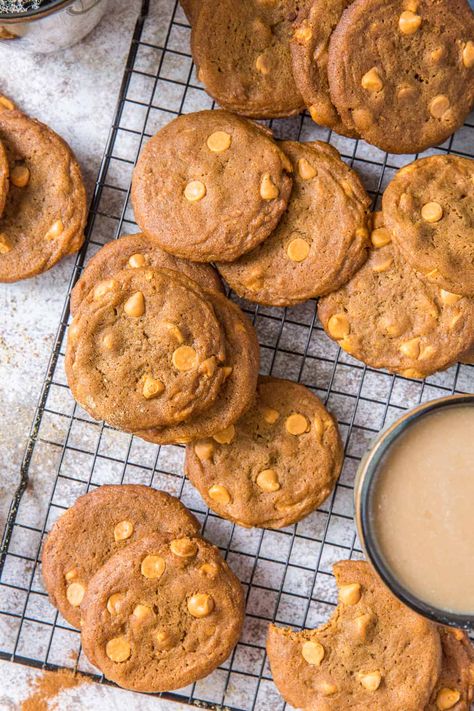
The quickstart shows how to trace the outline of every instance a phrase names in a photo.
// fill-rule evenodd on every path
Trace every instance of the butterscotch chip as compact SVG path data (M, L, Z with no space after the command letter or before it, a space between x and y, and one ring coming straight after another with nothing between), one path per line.
M315 167L305 158L300 158L298 161L298 170L300 177L304 180L309 180L317 175L317 171Z
M218 432L213 435L213 439L220 444L230 444L234 438L235 434L235 426L230 424L227 428Z
M218 269L232 288L241 296L255 302L267 305L291 305L328 292L348 280L367 258L368 234L365 227L369 199L355 173L349 169L330 145L317 142L303 144L287 141L280 144L294 166L294 186L288 209L274 233L256 250L229 264L218 263Z
M268 75L271 71L271 67L269 57L264 54L260 54L257 58L255 62L255 67L258 72L264 75Z
M214 502L225 505L231 502L231 496L228 490L224 486L216 484L210 487L208 492L209 496Z
M306 25L302 25L295 30L293 34L293 38L300 43L307 43L311 39L313 34L311 28Z
M189 445L186 449L185 469L188 477L212 510L241 526L248 527L259 526L271 528L281 528L299 520L317 507L330 493L339 473L342 460L342 452L337 425L315 395L301 385L278 379L259 377L256 401L237 422L232 442L222 447L215 447L212 458L199 458L195 445ZM313 424L319 419L321 424L319 432Z
M442 688L438 693L436 700L436 706L440 711L444 711L453 707L459 700L461 695L459 691L452 689L446 688Z
M184 558L193 558L197 553L198 547L196 542L188 538L174 539L170 544L170 548L173 554L179 557Z
M339 600L343 603L347 605L353 605L358 603L361 597L361 587L360 583L350 583L339 587Z
M46 590L65 619L75 627L79 627L81 616L79 608L72 605L70 599L72 584L79 583L88 592L91 579L113 554L132 545L131 528L135 522L135 539L153 532L167 533L173 538L193 537L199 533L200 527L197 521L177 499L163 492L142 485L124 485L114 486L104 485L79 498L74 505L59 518L45 540L42 556L42 573ZM108 594L101 597L101 610L103 614L106 608L111 615L116 615L119 609L128 609L130 614L132 610L126 607L127 582L122 579ZM140 559L136 559L136 568L140 570ZM137 604L147 600L136 599ZM120 534L116 537L114 529Z
M281 488L277 473L274 469L265 469L258 474L256 478L256 482L258 486L262 491L267 492L275 492Z
M286 418L285 425L286 430L289 434L297 436L307 432L309 428L309 424L307 418L303 415L299 413L293 413Z
M383 86L383 82L376 67L374 67L364 74L361 80L361 86L365 89L370 92L378 92L382 90Z
M12 250L12 246L8 238L5 234L0 234L0 254L4 254L3 255L8 253Z
M72 582L67 588L66 592L66 596L68 601L72 607L79 607L83 599L85 592L85 587L83 583L79 582Z
M211 579L215 579L218 574L218 567L213 563L205 563L199 567L199 572L200 574Z
M462 297L462 295L452 293L443 289L440 289L440 298L443 303L448 305L452 305L457 303Z
M469 69L474 66L474 42L468 41L465 45L462 51L462 60L465 67Z
M392 239L390 232L384 227L380 227L373 230L371 234L371 239L372 245L376 248L380 248L390 243Z
M314 641L308 641L303 644L302 649L302 655L305 660L309 664L313 666L319 666L324 657L325 653L324 647L318 642Z
M129 316L136 318L143 316L145 312L145 301L143 292L139 291L130 296L129 298L124 304L124 312Z
M27 186L29 182L30 178L30 173L29 169L25 166L15 166L12 170L10 175L10 179L13 185L20 188Z
M288 244L287 251L288 256L292 262L300 262L305 260L308 256L310 250L310 246L304 239L300 238L295 238Z
M125 602L126 596L124 593L114 593L108 598L107 603L107 609L111 615L117 614L120 610L120 606Z
M371 625L373 621L372 615L368 613L355 618L354 623L357 633L357 637L362 640L365 640L367 637L368 630Z
M164 428L186 420L192 415L207 410L219 394L226 375L217 367L198 367L199 362L214 366L225 360L224 335L208 297L196 283L176 271L160 269L126 269L115 274L116 287L103 299L96 301L89 294L82 302L77 338L68 341L66 356L66 372L73 395L95 419L104 419L110 424L123 430L137 432L150 427ZM190 345L179 345L173 333L164 325L176 319L178 313L180 329ZM103 349L104 323L116 346L111 350Z
M117 284L114 279L109 279L101 282L95 287L93 294L93 298L97 300L102 299L105 295L111 291L116 288Z
M140 268L145 266L146 264L146 260L145 255L144 255L140 253L136 253L131 255L128 261L128 265L132 268Z
M208 137L207 141L207 145L210 150L215 153L220 153L227 150L231 146L232 138L230 134L225 131L215 131Z
M337 340L344 338L348 336L350 332L350 325L349 321L347 317L344 313L339 313L331 316L327 323L328 331L331 336Z
M113 349L115 345L115 341L114 337L112 333L106 333L103 338L102 341L102 345L103 345L105 349L110 350L114 350ZM74 334L69 331L69 336L74 338Z
M409 340L401 343L400 347L400 351L405 355L411 359L418 359L420 352L420 340L419 336Z
M5 110L12 111L16 108L14 104L11 100L6 97L2 95L0 95L0 110Z
M121 636L109 640L106 645L106 654L109 659L116 663L120 663L126 661L131 655L131 649L130 644L125 637Z
M268 237L278 223L287 206L292 182L289 176L287 160L269 134L258 126L226 111L216 110L198 112L180 116L160 130L146 145L139 158L132 180L132 202L137 223L162 249L176 256L196 262L232 261L255 247ZM219 154L211 150L206 146L210 136L223 133L232 137L232 149ZM245 176L245 189L238 189L237 181ZM265 77L254 70L257 77ZM220 4L215 14L221 13Z
M286 702L293 707L304 709L333 709L337 711L353 708L397 711L437 709L430 704L433 688L441 672L440 635L437 626L406 607L394 597L365 561L347 561L337 562L333 568L338 588L356 583L363 589L363 598L359 606L365 615L372 616L373 632L368 639L355 635L355 611L353 607L340 603L330 618L324 621L319 629L297 632L270 624L267 639L267 653L274 682ZM310 659L303 653L307 648Z
M431 223L436 222L442 219L443 215L443 208L439 203L435 202L430 202L423 205L421 211L421 215L424 220Z
M402 12L399 19L399 28L401 33L405 35L411 35L415 33L420 28L422 21L421 16L413 12L407 10Z
M331 98L343 122L348 128L359 132L366 141L389 153L413 154L443 143L458 127L462 126L470 110L474 96L474 77L462 60L462 48L474 37L474 16L468 4L462 0L440 0L435 3L422 1L414 10L401 2L386 3L379 0L357 0L348 5L330 38L327 65ZM402 84L417 90L408 90L410 99L397 100L397 90Z
M148 619L149 620L154 617L154 613L151 607L147 605L137 604L134 608L132 614L136 621L140 622L144 621Z
M366 689L371 692L375 691L379 688L382 678L380 672L376 671L365 674L359 674L359 680L362 686Z
M61 219L59 219L54 222L48 230L45 235L45 239L49 241L54 240L61 236L64 230L64 225Z
M214 445L210 442L199 442L194 445L194 450L198 458L202 461L211 460L214 452Z
M215 605L214 601L211 595L203 593L198 593L188 599L187 604L188 611L193 617L200 618L206 617L211 614L214 609Z
M430 282L450 292L467 296L474 296L474 230L469 217L469 202L465 197L471 195L474 182L474 161L455 155L433 155L416 161L397 173L386 189L383 198L383 211L387 227L392 234L394 244L409 264Z
M127 520L123 520L117 524L114 529L114 537L115 541L120 541L128 539L132 534L134 530L133 523Z
M165 561L162 557L154 555L147 555L142 561L140 570L143 576L150 579L155 579L160 578L163 574L165 570L166 565Z
M264 173L261 180L260 187L260 194L263 200L273 200L277 198L279 194L279 190L273 181L271 175L268 173Z
M159 649L170 649L173 645L173 639L171 635L168 631L164 630L157 630L154 636L155 642Z

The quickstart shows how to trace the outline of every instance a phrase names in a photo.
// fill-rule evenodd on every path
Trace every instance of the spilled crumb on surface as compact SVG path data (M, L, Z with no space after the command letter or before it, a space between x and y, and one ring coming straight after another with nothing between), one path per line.
M22 702L21 707L21 711L59 711L60 708L59 701L56 697L63 691L87 683L91 683L91 679L74 671L66 669L60 669L56 671L43 671L42 674L34 679L31 684L31 692L29 697Z

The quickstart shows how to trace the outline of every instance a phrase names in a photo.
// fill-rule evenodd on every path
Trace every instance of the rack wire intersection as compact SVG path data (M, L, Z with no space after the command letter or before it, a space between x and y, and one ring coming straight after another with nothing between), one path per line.
M58 516L85 492L103 483L145 483L177 495L202 521L203 534L217 544L244 585L247 598L247 616L242 638L228 661L207 678L164 697L204 707L223 707L246 711L277 711L286 707L273 685L265 653L267 623L274 621L297 628L316 626L329 617L337 598L330 565L338 559L362 557L353 522L353 481L359 460L372 438L406 409L441 395L474 391L474 366L457 365L424 381L409 380L363 366L328 340L317 320L314 300L289 309L255 307L232 296L253 319L261 343L262 372L299 381L315 391L338 419L345 446L345 464L334 494L320 509L295 526L279 531L239 528L209 511L183 474L183 447L157 447L92 420L74 401L66 383L63 364L70 303L65 304L21 470L21 482L13 501L3 539L0 562L0 658L44 669L72 668L102 680L81 651L79 634L49 604L41 579L39 561L42 540ZM132 170L144 141L179 114L215 106L196 77L189 51L190 28L176 0L144 0L131 42L115 116L101 164L89 214L86 243L77 258L70 286L74 285L88 259L110 238L137 231L129 201ZM377 206L384 188L398 168L413 160L413 156L389 155L363 142L346 139L316 126L307 115L292 119L269 122L278 138L328 141L337 148L347 162L357 170ZM474 120L472 116L465 126L434 152L451 152L474 157Z

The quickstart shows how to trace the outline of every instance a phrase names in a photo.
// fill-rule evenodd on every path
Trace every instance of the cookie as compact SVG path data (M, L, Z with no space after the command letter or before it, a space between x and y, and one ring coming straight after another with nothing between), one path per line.
M442 663L440 675L431 696L430 703L426 706L425 711L445 711L449 709L456 711L469 711L473 695L474 673L474 650L466 634L460 629L443 627L439 629L442 653Z
M293 23L301 6L309 0L255 0L243 2L232 0L201 0L199 14L193 27L191 46L194 60L198 68L198 76L205 86L207 92L224 108L243 115L256 118L274 118L294 115L303 111L304 103L293 78L289 44Z
M82 641L85 654L112 681L125 688L145 692L159 692L183 687L207 675L226 659L238 641L244 618L244 599L242 586L214 546L199 538L177 537L170 540L156 534L142 538L118 553L99 570L91 581L82 604Z
M6 151L2 143L0 141L0 216L2 215L5 205L9 187L9 168L7 156Z
M224 111L204 111L178 117L158 132L145 146L133 175L132 188L132 200L136 219L141 229L156 241L162 249L177 256L199 262L234 260L264 240L276 226L288 203L292 181L289 175L291 168L286 157L272 139L270 133L258 125Z
M239 295L259 304L281 306L292 305L332 291L343 285L360 268L367 258L369 243L369 232L367 228L367 210L371 202L358 177L341 159L336 149L322 142L304 143L285 141L280 144L292 163L294 170L294 185L287 210L273 233L259 246L233 263L216 265L228 283Z
M71 293L70 309L73 317L84 298L98 282L113 276L116 272L126 268L150 267L155 268L166 268L180 272L192 279L204 289L223 291L222 283L217 273L210 265L198 264L185 260L179 259L161 250L154 241L143 234L136 234L121 237L106 244L90 259Z
M182 423L167 428L146 430L134 433L146 440L158 444L186 443L196 439L213 435L221 438L233 430L233 425L250 406L255 396L259 366L259 346L255 329L240 308L222 295L215 292L207 292L207 296L224 331L227 358L224 367L226 378L216 400L208 410L192 417Z
M341 17L343 12L352 0L312 0L299 14L294 26L290 46L292 57L294 79L313 120L320 125L325 126L343 135L354 138L358 137L357 132L346 127L331 100L327 68L328 62L328 49L330 37Z
M197 14L199 7L200 0L180 0L180 3L189 22L192 25L194 21L197 16Z
M320 628L298 632L270 625L267 641L267 651L274 681L285 700L294 707L315 711L339 711L350 708L359 711L421 711L429 701L441 667L441 654L439 633L435 625L403 605L394 598L365 561L339 561L333 567L339 592L339 604L331 618Z
M86 217L86 195L79 167L70 149L60 137L43 124L15 110L0 111L0 139L5 147L10 168L10 185L4 211L0 221L0 282L11 282L31 277L50 268L64 256L77 251L83 243Z
M75 399L96 419L103 420L126 431L177 423L209 407L216 398L226 375L221 365L225 359L224 337L212 307L196 283L176 271L137 268L122 270L107 280L99 282L83 302L69 330L65 365L69 384Z
M347 352L367 365L376 368L383 368L406 377L423 378L450 365L472 346L474 331L474 299L454 294L429 283L407 263L391 244L391 235L385 226L378 226L372 233L373 248L365 265L343 288L319 300L318 315L326 333Z
M295 382L260 376L255 403L225 437L219 436L200 440L186 447L186 474L211 509L224 518L248 527L282 528L296 522L317 508L331 493L342 467L343 450L336 422L313 392Z
M398 171L386 189L383 198L383 211L385 223L392 233L394 242L408 262L430 282L444 289L457 294L474 297L474 160L452 155L434 155L414 162Z
M355 0L345 11L331 38L329 48L328 73L331 97L344 124L356 131L367 141L388 152L397 153L416 153L443 142L462 124L469 113L474 99L474 16L466 0Z
M75 627L80 627L81 618L80 605L92 577L113 554L149 534L157 532L168 533L177 536L193 536L199 533L200 525L193 515L173 496L146 486L128 484L124 485L105 485L78 498L74 505L61 516L50 531L43 546L42 557L42 576L50 600L66 620Z

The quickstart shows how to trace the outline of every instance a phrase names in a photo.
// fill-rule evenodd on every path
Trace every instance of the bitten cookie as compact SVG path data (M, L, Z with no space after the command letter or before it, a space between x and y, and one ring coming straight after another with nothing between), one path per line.
M443 627L439 629L442 652L442 663L441 672L431 696L430 703L426 706L425 711L445 711L449 709L456 711L469 711L473 695L474 673L474 650L466 634L460 629Z
M113 276L117 272L126 268L138 268L142 267L165 268L180 272L192 279L204 289L209 289L219 291L223 290L222 283L217 273L209 264L198 264L177 258L161 250L152 239L143 234L135 234L121 237L106 244L90 259L80 278L72 290L70 308L73 316L77 311L83 299L98 282Z
M83 242L86 217L86 195L79 167L70 149L62 139L49 128L15 110L2 110L0 114L0 139L5 147L10 168L10 185L4 211L0 221L0 281L11 282L31 277L50 268L64 256L78 250Z
M392 247L390 232L383 226L377 226L372 233L373 248L367 262L345 286L319 301L318 314L325 331L346 351L366 364L375 368L384 368L407 377L423 378L450 365L472 346L474 330L474 299L451 293L427 282L405 262L404 258Z
M134 433L146 440L158 444L186 443L199 438L215 435L219 439L227 439L233 431L233 424L249 407L254 399L259 369L259 346L255 329L239 307L220 294L207 292L208 298L224 331L225 340L226 360L224 366L225 380L215 401L209 409L202 413L191 417L184 422L167 428L146 430Z
M327 70L328 60L328 48L331 35L341 18L343 12L352 0L313 0L309 4L305 5L299 14L294 27L290 45L292 56L293 72L296 83L311 116L316 123L328 127L345 136L356 138L357 132L348 128L343 122L331 100Z
M330 40L328 70L331 97L345 125L360 133L364 139L386 151L396 153L416 153L443 142L463 123L471 108L474 97L474 16L466 0L355 0L345 11Z
M5 205L9 187L9 168L7 156L6 151L4 145L0 142L0 218L2 214L5 206ZM1 245L0 248L0 255L1 253ZM15 177L12 179L16 179Z
M474 296L474 160L452 155L436 155L418 160L399 170L386 189L383 198L383 211L385 223L392 233L394 242L408 262L424 275L425 279L442 288L459 295Z
M132 184L132 200L137 222L143 231L153 238L164 250L183 258L204 262L219 260L230 261L253 248L267 237L276 226L287 205L291 189L291 167L286 157L272 139L270 133L258 125L224 111L204 111L178 117L158 132L146 145L141 154L134 172Z
M107 678L128 689L145 692L159 692L183 687L207 675L226 659L238 641L244 618L244 597L241 585L215 547L200 538L176 537L170 540L156 534L135 542L109 560L91 580L82 605L82 640L85 653Z
M323 142L305 143L286 141L279 144L290 160L294 170L294 186L287 209L276 229L263 243L233 263L217 265L223 277L238 294L259 304L281 306L292 305L330 292L340 287L359 269L367 258L370 241L367 226L367 210L371 202L358 177L341 159L336 149Z
M113 554L146 535L157 532L168 533L177 536L193 536L199 533L200 525L193 515L174 497L146 486L128 485L105 485L78 498L74 505L65 512L54 525L44 544L42 554L42 572L43 580L51 601L69 623L80 628L81 618L80 605L92 577Z
M137 268L122 270L109 279L98 283L91 293L86 297L69 329L65 364L68 381L75 399L96 419L103 419L115 426L128 431L180 422L194 413L203 411L213 403L226 376L221 366L225 359L224 337L212 307L203 292L194 281L175 271Z
M223 107L237 113L256 118L273 118L293 115L302 111L304 104L293 77L289 44L293 22L301 5L309 0L257 0L236 2L232 0L201 0L199 13L192 32L192 53L198 69L198 76L211 96Z
M339 592L339 605L329 621L318 629L298 632L270 625L267 641L267 650L274 681L285 700L295 707L313 711L339 711L350 708L359 711L421 711L428 703L441 668L441 653L439 633L435 625L404 606L388 591L365 561L343 561L335 564L334 571Z
M245 526L280 528L296 522L318 507L330 494L339 475L343 459L343 450L336 422L313 393L300 384L268 377L260 377L255 403L224 438L220 435L195 442L186 448L186 472L191 482L198 490L210 508L223 517Z

